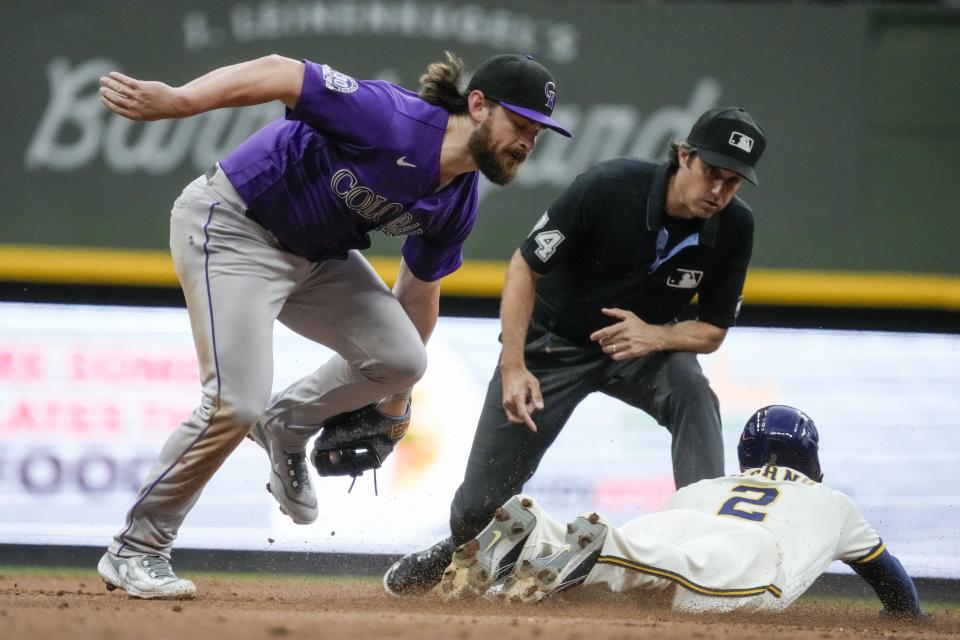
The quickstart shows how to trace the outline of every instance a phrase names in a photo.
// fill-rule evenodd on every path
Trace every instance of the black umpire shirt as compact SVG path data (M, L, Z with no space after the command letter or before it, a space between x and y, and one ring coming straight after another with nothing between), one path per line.
M603 306L629 310L651 325L671 323L698 293L698 320L723 328L732 327L738 313L747 267L752 253L753 219L751 208L736 196L726 208L707 219L682 220L665 214L667 182L670 176L669 163L658 164L632 159L615 159L599 164L579 176L542 217L521 246L521 253L530 267L543 276L537 283L534 319L550 331L577 343L590 344L589 334L617 321L600 313Z

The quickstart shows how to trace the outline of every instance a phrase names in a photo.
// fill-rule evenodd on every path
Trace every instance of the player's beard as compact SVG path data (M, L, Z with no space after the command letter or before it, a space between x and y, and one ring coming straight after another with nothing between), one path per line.
M467 148L482 174L490 181L501 186L509 184L515 177L523 160L514 157L515 162L508 162L495 150L491 133L491 121L488 119L470 134L467 144Z

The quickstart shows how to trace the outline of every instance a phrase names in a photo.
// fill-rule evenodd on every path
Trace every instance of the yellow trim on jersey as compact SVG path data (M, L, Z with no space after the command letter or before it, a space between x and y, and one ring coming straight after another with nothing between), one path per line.
M881 539L880 543L865 555L860 558L850 561L851 563L864 564L871 562L881 555L885 550L885 546Z
M714 589L697 584L675 572L639 564L623 558L601 555L596 562L618 566L669 580L689 590L703 595L721 597L747 597L761 595L768 592L778 599L782 596L782 590L773 584L755 587L739 589Z
M960 310L960 276L933 274L844 272L768 269L749 269L743 296L748 304L853 307L886 307L946 310ZM107 285L158 286L178 286L168 251L0 244L0 280L26 282ZM458 271L443 279L442 290L446 295L484 297L500 297L507 262L493 260L467 260ZM367 258L389 285L394 281L398 273L399 257L372 256Z

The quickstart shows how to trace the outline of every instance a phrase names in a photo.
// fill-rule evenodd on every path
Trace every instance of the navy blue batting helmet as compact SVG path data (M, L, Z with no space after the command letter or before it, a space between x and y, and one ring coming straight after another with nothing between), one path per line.
M819 435L814 421L802 411L792 407L780 405L771 405L760 409L748 420L743 430L738 446L738 454L741 470L760 467L767 464L792 468L802 473L811 479L820 482L823 477L818 456Z

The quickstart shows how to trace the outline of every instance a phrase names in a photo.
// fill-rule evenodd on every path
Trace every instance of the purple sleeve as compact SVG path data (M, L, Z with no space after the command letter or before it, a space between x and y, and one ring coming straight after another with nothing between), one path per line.
M396 105L388 84L378 81L357 80L333 69L327 65L304 60L305 68L304 79L299 98L293 109L287 112L287 119L301 121L322 132L333 135L358 146L376 146L394 116Z
M457 270L462 265L462 242L451 245L436 245L420 236L408 236L402 247L402 254L409 269L417 278L426 282L436 281Z
M418 279L428 282L433 282L457 270L463 262L462 251L464 243L472 230L476 221L478 202L476 184L478 178L474 175L472 179L472 186L462 199L464 203L446 225L437 233L429 236L419 235L408 236L402 247L402 255L409 269Z

